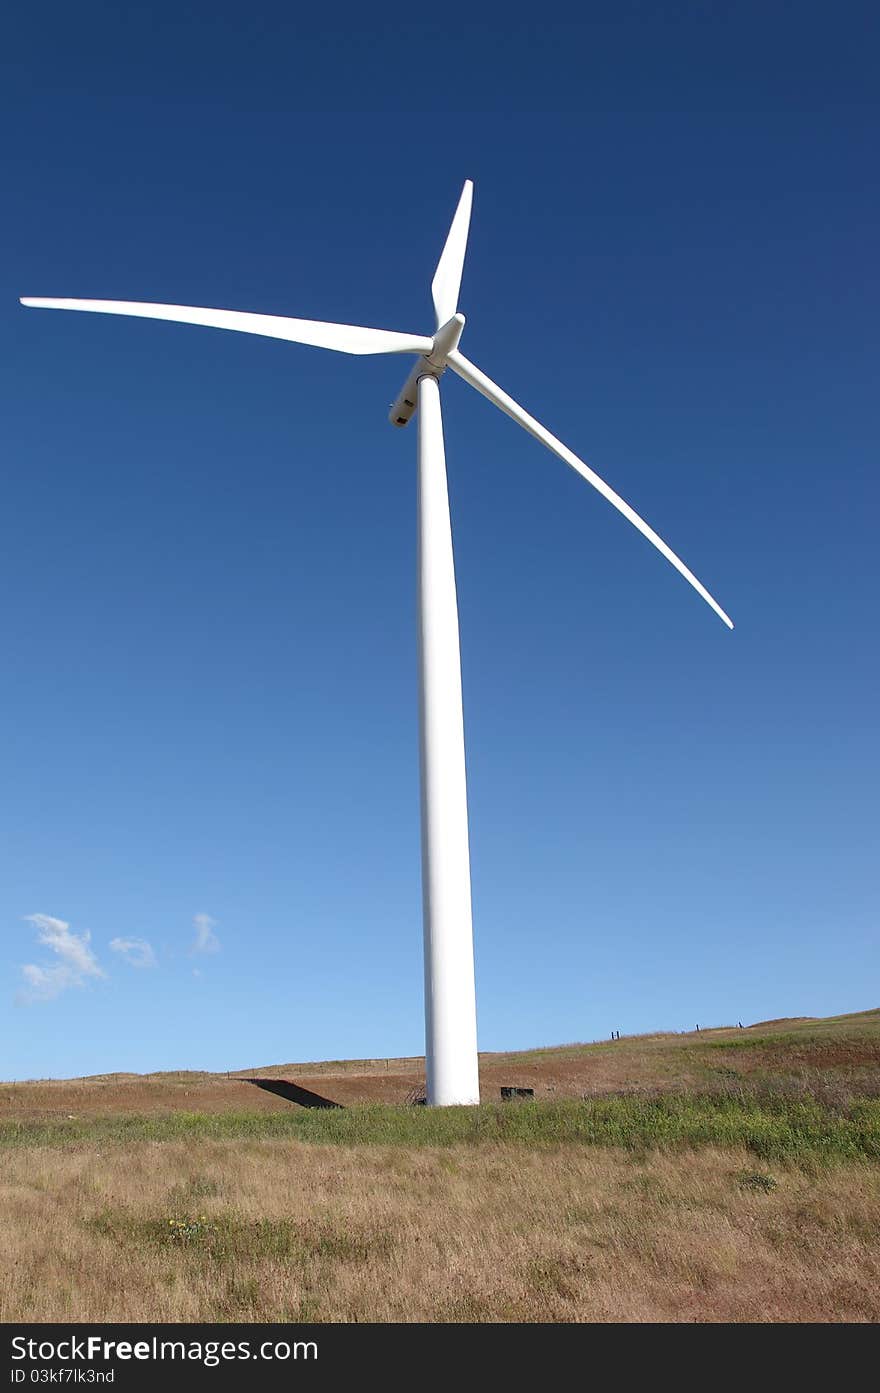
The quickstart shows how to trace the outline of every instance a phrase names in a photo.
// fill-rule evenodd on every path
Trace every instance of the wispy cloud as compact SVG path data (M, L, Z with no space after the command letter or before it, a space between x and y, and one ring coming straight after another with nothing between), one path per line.
M36 927L38 942L52 951L58 959L47 966L29 963L22 966L22 975L27 985L20 995L23 1001L52 1000L71 987L83 987L89 978L104 978L105 974L89 945L90 935L88 931L78 935L71 932L69 923L48 915L34 914L24 918Z
M220 948L219 940L213 931L217 921L205 913L198 913L194 916L195 938L190 950L191 954L208 954L217 952Z
M157 962L155 953L150 943L142 938L126 938L116 937L110 941L109 948L117 953L131 966L135 968L151 968L156 966Z

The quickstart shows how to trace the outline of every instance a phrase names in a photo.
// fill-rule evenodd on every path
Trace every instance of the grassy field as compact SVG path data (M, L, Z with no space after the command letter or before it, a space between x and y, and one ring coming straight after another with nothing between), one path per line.
M880 1011L831 1020L771 1022L754 1028L650 1037L483 1058L484 1095L500 1080L536 1086L536 1101L444 1110L401 1106L393 1091L418 1073L418 1061L278 1067L263 1074L322 1081L325 1094L344 1094L350 1105L335 1110L304 1110L234 1077L184 1074L0 1085L0 1241L5 1255L0 1320L873 1321L880 1319ZM393 1093L389 1103L375 1101L377 1082Z

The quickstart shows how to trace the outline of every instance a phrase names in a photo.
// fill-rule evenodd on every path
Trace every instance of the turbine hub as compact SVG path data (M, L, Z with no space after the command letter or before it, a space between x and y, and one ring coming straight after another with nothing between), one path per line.
M439 327L434 337L432 350L430 354L426 355L426 361L434 368L445 369L447 356L457 347L466 321L463 314L456 312L445 324Z
M417 404L417 389L419 378L429 375L437 379L445 372L448 355L457 348L465 323L465 316L457 311L448 321L437 329L430 352L418 358L402 389L390 410L389 419L397 427L404 427L415 413Z

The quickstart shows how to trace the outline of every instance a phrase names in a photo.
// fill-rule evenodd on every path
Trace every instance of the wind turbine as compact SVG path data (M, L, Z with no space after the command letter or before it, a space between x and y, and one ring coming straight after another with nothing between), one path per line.
M229 310L137 302L25 297L24 306L96 312L157 319L240 331L353 354L414 354L417 360L389 414L392 424L403 428L418 410L418 603L421 812L427 1098L430 1105L477 1104L479 1091L465 763L457 603L439 386L447 366L574 469L646 537L732 630L733 622L695 576L648 524L598 475L457 349L466 320L457 307L470 222L473 188L469 179L464 186L431 286L436 322L434 334L422 336L385 330Z

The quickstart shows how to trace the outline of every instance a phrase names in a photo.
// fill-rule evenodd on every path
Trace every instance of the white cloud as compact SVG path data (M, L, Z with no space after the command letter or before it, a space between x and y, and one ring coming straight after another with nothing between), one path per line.
M130 966L137 968L151 968L156 966L156 957L153 949L149 942L140 938L126 938L116 937L110 941L109 947L113 951L121 955Z
M213 930L217 921L207 914L203 913L198 913L194 916L195 938L190 950L191 954L205 954L217 952L220 948L219 940Z
M53 999L69 988L84 986L89 978L102 978L106 975L98 963L89 945L90 935L87 931L80 935L71 932L69 923L48 915L34 914L24 918L37 928L38 941L57 955L58 961L48 966L28 963L22 966L22 974L28 987L21 995L27 1001Z

